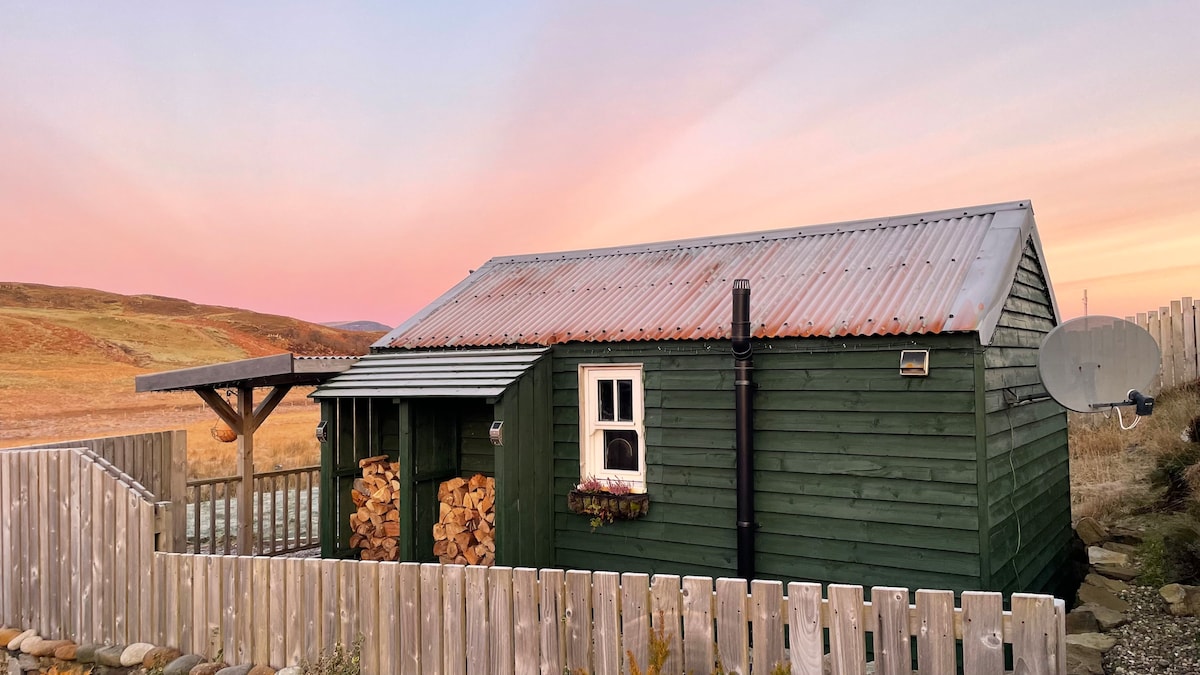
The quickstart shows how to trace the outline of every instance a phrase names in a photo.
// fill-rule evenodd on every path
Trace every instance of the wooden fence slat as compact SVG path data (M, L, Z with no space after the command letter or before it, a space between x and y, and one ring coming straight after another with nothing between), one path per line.
M1055 673L1057 675L1067 673L1067 668L1066 617L1067 613L1065 600L1060 599L1054 599L1054 620L1056 627L1056 644L1057 660Z
M52 588L56 589L57 605L55 625L58 629L52 634L65 637L74 634L74 628L71 621L71 610L76 597L71 591L72 570L70 564L71 511L69 507L70 491L70 465L76 453L64 451L57 454L55 475L57 483L54 487L53 507L58 510L54 532L57 540L55 543L57 564L52 565L55 571L54 582Z
M285 635L289 624L288 617L289 608L288 604L287 575L286 559L273 558L269 560L269 581L270 595L273 605L270 615L270 665L278 670L288 665L287 641ZM340 572L348 576L354 573L354 568L347 565L339 568Z
M390 624L398 629L399 665L398 672L394 665L391 669L384 667L381 660L381 671L420 675L422 671L422 642L425 638L422 631L422 597L421 568L419 564L406 562L399 565L397 578L391 582L395 585L385 587L381 577L380 594L395 601L398 593L399 606L391 610L400 614Z
M415 661L412 656L413 647L419 649L419 645L410 644L415 638L419 643L420 635L407 634L405 623L411 620L407 606L411 604L419 606L420 588L411 578L412 574L402 574L403 569L395 563L380 563L379 568L379 619L381 648L379 652L379 671L390 673L405 673L418 672L413 668L419 668L419 661Z
M1054 601L1051 596L1020 593L1014 593L1011 597L1013 620L1013 629L1012 644L1014 672L1032 675L1055 675L1058 663L1058 629L1055 624L1055 614Z
M1174 300L1170 302L1171 312L1171 324L1172 352L1171 357L1173 377L1173 385L1180 386L1187 382L1186 354L1187 350L1183 342L1185 333L1183 322L1184 316L1180 300Z
M488 617L487 568L479 566L468 566L465 570L465 608L464 617L466 625L466 675L484 675L490 672L491 662Z
M466 671L466 655L465 568L461 565L447 565L442 569L443 649L443 672L447 675L464 675Z
M421 668L432 675L440 675L444 672L443 663L443 636L444 630L442 576L442 566L435 563L425 563L420 566L420 580L421 592L420 599L421 627Z
M541 675L560 675L564 670L566 661L565 650L565 574L564 570L544 569L539 572L540 600L539 628L541 659Z
M304 628L303 645L301 651L303 661L316 662L320 655L321 647L327 641L322 631L324 622L323 592L323 569L319 559L302 559L302 566L304 577L303 590Z
M1001 593L971 591L964 591L961 596L962 608L963 656L964 672L974 675L1003 675L1004 669L1002 598Z
M649 638L651 623L649 612L650 600L649 575L640 573L623 573L621 577L621 629L625 652L633 656L641 672L645 672L649 667ZM622 672L628 675L632 672L632 663L627 662Z
M658 574L651 577L651 619L653 628L657 633L660 623L664 628L664 635L669 643L669 655L662 672L678 672L682 666L682 636L680 632L681 579L678 575Z
M571 570L566 572L565 592L566 668L572 672L579 668L589 673L592 669L591 658L592 637L591 632L591 573L579 570Z
M620 589L618 572L593 572L592 577L592 598L594 629L593 636L593 665L592 672L596 675L621 675L622 651L619 618L619 597Z
M512 675L514 666L512 591L512 568L503 566L487 568L488 584L488 619L491 637L491 672L497 675Z
M215 560L219 568L222 581L222 610L221 647L225 662L230 663L239 662L238 647L238 635L240 631L241 615L239 611L239 604L243 591L240 587L237 571L237 558L233 556L221 556Z
M871 601L877 628L874 634L874 651L876 666L876 672L880 675L911 675L912 669L910 628L909 621L909 593L907 588L885 587L873 587L871 591Z
M38 609L35 621L31 624L43 635L50 634L49 620L50 616L51 587L46 579L46 573L51 563L49 547L49 533L43 526L48 508L47 493L47 453L38 452L35 456L35 478L30 484L34 486L35 494L32 503L36 504L36 525L32 531L36 538L37 546L35 557L36 563L30 575Z
M127 623L128 612L127 597L129 586L127 575L127 563L129 535L127 501L124 496L118 493L117 486L111 481L106 481L106 500L112 500L113 507L115 530L110 541L113 555L111 568L112 592L114 620L114 639L117 643L126 644L130 642Z
M380 628L378 624L379 613L378 602L379 598L378 575L379 561L363 561L358 564L359 570L358 601L359 633L362 637L361 663L363 671L367 673L379 672L379 645Z
M266 601L268 597L253 595L253 558L248 556L234 557L233 567L237 580L237 594L234 599L236 617L235 632L233 638L234 651L231 657L236 659L236 663L251 663L253 659L254 630L253 619L256 606Z
M272 663L271 652L271 617L275 603L271 593L270 576L270 558L256 557L252 559L251 583L252 605L251 651L253 662L261 664Z
M182 557L173 555L163 555L157 557L157 572L162 575L162 586L159 592L168 597L179 598L179 593ZM181 645L180 611L163 611L160 625L162 629L158 644L176 646Z
M715 638L713 632L713 614L715 601L712 577L687 576L682 579L683 638L682 645L683 672L711 673L715 662Z
M532 568L515 568L513 572L514 671L516 675L538 675L540 655L537 570Z
M154 559L156 555L155 550L155 504L139 499L139 506L141 513L141 532L140 543L142 554L142 572L144 582L149 582L153 580ZM144 584L141 595L141 613L142 617L141 632L144 641L153 641L159 624L154 620L154 610L157 598L152 594L151 584Z
M288 558L285 566L288 577L285 585L287 596L287 626L288 634L285 641L285 648L288 664L298 664L306 657L307 647L304 643L308 611L304 604L305 596L305 585L312 581L305 576L304 559Z
M12 462L15 452L0 453L0 624L7 625L13 615L11 595L14 589L16 579L12 571L11 561L13 548L9 538L13 523L10 490L11 475L13 471ZM76 586L75 593L79 592Z
M784 648L783 586L780 581L753 580L751 584L751 612L753 644L753 663L759 668L770 670L785 663Z
M193 568L192 609L192 638L190 648L193 653L207 655L209 637L207 633L208 620L207 615L208 580L207 569L207 558L198 556L188 556L192 561Z
M726 672L747 675L749 671L749 639L747 606L748 602L746 581L742 579L720 578L715 581L716 599L716 632L718 657Z
M1200 361L1198 361L1198 349L1196 315L1195 303L1191 297L1183 297L1182 302L1182 328L1183 332L1182 339L1184 351L1184 383L1195 381L1200 375Z
M919 669L925 672L949 672L956 668L956 642L953 622L954 614L954 595L952 591L930 590L921 589L916 592L916 610L918 619L917 648L917 656Z
M172 645L186 653L194 653L196 648L193 642L194 632L193 626L195 597L193 591L195 557L188 555L177 555L180 560L179 567L179 584L173 589L168 589L163 595L163 602L160 608L162 615L172 612L178 615L178 641Z
M788 586L787 596L789 633L789 652L792 675L822 675L824 650L823 629L821 620L822 596L821 584L792 582Z
M62 461L63 451L47 453L47 490L44 497L46 506L42 524L46 531L48 557L43 573L44 582L50 591L48 623L50 635L63 636L62 610L63 594L62 590L60 536L65 527L61 522L61 512L60 507L62 499L59 495L59 468Z
M358 580L357 567L362 562L351 561L338 565L339 605L340 609L339 634L338 642L348 649L353 645L358 634L358 629L356 621L359 609Z
M332 645L340 641L341 609L339 578L339 561L332 559L319 560L320 574L319 578L322 607L320 618L322 643L309 649L314 660L319 656L323 646Z
M845 675L865 675L865 639L863 615L863 590L861 586L832 584L828 586L829 600L829 629L830 653L833 671Z
M221 560L219 556L211 555L205 557L204 564L207 577L208 593L206 600L207 608L206 615L208 623L207 628L206 655L215 659L224 649L224 616L223 589L227 582L221 572Z
M93 582L95 586L96 603L95 608L97 630L95 637L102 642L115 641L115 634L113 630L112 577L110 576L112 547L109 543L113 534L111 490L105 490L109 487L104 471L97 466L93 466L91 471L93 482L94 504L97 508L93 516L95 523L93 529Z

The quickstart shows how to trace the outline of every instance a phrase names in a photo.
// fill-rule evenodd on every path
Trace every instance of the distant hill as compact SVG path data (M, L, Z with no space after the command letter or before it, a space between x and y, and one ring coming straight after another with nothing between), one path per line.
M386 333L393 328L379 322L362 320L363 321L326 322L320 325L351 331L380 332Z
M50 429L63 417L84 416L106 419L136 410L188 407L201 403L196 395L134 394L134 375L287 352L309 355L364 354L385 332L350 331L289 318L234 308L195 304L186 300L150 295L127 296L96 290L0 281L0 446L8 439L54 435Z

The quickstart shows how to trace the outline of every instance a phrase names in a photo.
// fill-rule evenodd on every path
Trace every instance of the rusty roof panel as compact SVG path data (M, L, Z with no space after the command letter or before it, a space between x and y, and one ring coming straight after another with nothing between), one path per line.
M1025 242L1030 239L1041 254L1028 201L942 212L630 247L495 258L377 343L375 347L414 348L550 345L561 342L713 339L729 337L730 291L734 278L750 279L755 337L858 336L974 331L989 339L1010 286Z

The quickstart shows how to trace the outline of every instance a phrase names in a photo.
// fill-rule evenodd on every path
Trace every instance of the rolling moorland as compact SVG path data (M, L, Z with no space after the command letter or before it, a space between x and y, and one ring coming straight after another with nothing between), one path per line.
M128 296L88 289L0 282L0 448L59 440L183 428L188 429L194 476L226 474L232 465L232 446L215 443L208 432L216 418L194 393L134 393L135 375L287 352L310 355L363 354L382 333L345 330L290 318L151 295ZM317 460L317 447L311 433L319 417L318 407L305 397L311 390L296 389L259 431L257 460L262 469L310 464Z

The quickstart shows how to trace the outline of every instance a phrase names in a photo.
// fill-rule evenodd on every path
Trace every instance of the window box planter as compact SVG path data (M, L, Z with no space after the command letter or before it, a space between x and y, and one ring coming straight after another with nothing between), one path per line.
M568 492L568 507L572 512L590 517L593 529L616 520L633 520L645 516L649 510L649 496L645 494L624 494L618 495L601 491L585 491L576 489Z

